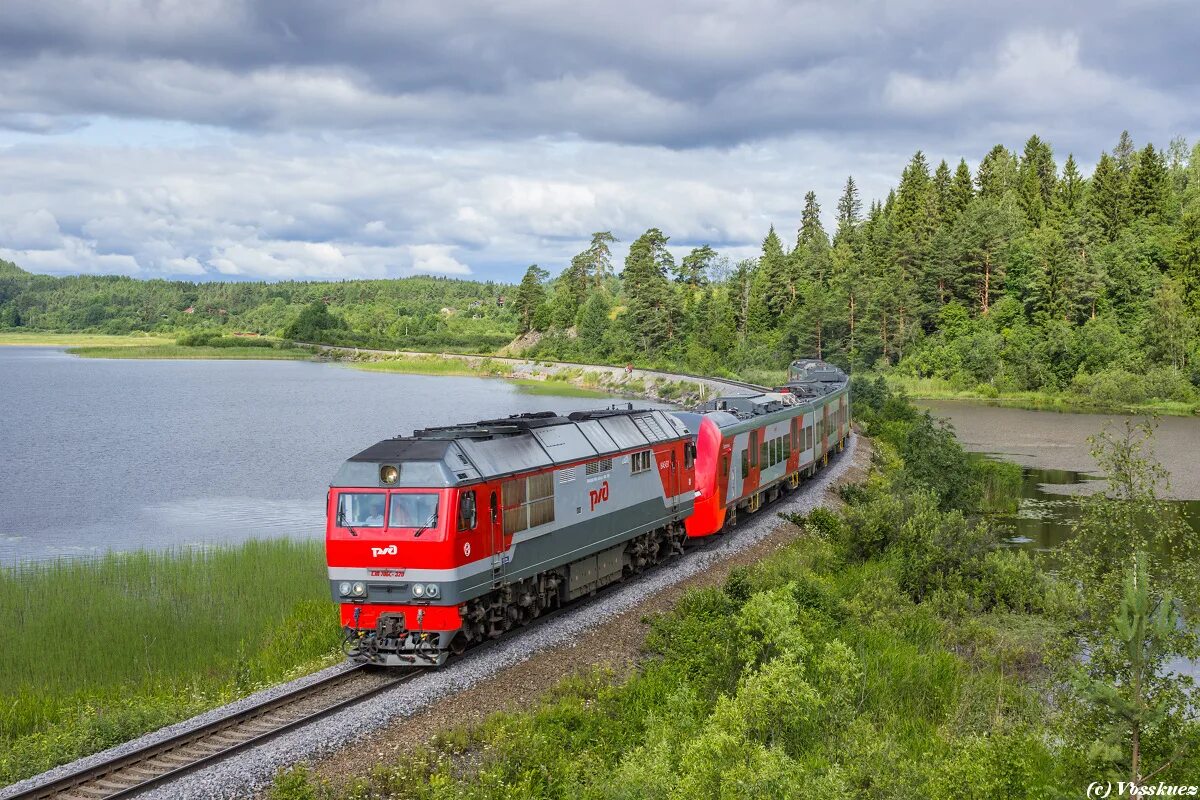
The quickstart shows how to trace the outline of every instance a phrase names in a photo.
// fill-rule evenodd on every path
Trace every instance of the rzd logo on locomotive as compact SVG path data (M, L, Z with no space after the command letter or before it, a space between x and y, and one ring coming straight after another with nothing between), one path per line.
M395 555L398 551L397 545L393 544L386 547L372 547L371 549L373 557L379 557L385 555Z
M590 510L594 511L596 504L609 500L609 484L605 480L598 489L589 490Z

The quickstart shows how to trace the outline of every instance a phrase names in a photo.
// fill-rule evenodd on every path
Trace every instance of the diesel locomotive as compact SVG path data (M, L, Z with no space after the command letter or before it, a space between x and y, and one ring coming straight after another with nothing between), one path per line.
M414 431L412 435L384 440L347 459L334 478L328 495L326 542L331 592L340 609L346 654L351 660L384 665L437 665L475 643L494 638L553 609L684 552L687 545L736 526L739 514L752 514L822 466L850 433L848 377L838 368L814 359L792 363L787 384L770 392L716 397L692 411L610 409L561 415L543 412Z

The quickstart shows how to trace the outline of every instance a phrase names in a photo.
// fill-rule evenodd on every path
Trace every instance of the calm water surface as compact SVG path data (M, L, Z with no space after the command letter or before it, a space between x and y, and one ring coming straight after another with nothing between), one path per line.
M330 479L344 459L381 439L425 427L544 409L563 412L607 406L608 400L523 394L517 386L498 379L419 376L365 372L336 365L286 361L173 361L80 359L53 348L0 347L0 563L95 555L111 550L219 544L257 537L322 537L324 501Z
M1104 487L1103 478L1090 454L1087 438L1108 426L1121 431L1127 417L1117 415L1077 414L1004 408L959 401L919 401L935 415L949 419L966 450L1015 462L1023 466L1022 498L1017 516L1003 521L1012 531L1015 539L1038 549L1053 549L1068 537L1080 513L1077 496ZM1157 457L1170 474L1171 493L1184 517L1200 531L1200 418L1162 417L1156 432L1154 446Z

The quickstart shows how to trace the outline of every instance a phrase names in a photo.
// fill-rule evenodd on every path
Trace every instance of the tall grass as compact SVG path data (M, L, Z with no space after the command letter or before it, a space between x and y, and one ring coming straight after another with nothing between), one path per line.
M168 338L144 334L132 335L111 335L101 334L4 331L0 333L0 345L33 346L56 346L65 347L88 346L123 347L143 347L148 345L167 344L172 341Z
M0 570L0 708L0 785L117 743L307 669L315 669L333 658L338 638L336 615L328 595L322 543L310 541L270 540L211 550L114 554L99 559L27 564Z
M236 360L298 360L312 358L312 352L298 348L278 348L259 346L192 346L173 344L155 344L146 346L86 346L69 348L68 352L74 355L90 358L199 360L229 359Z

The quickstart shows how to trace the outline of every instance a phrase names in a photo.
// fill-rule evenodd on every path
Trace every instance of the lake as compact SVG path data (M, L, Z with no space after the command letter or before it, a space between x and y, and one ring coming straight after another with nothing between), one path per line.
M0 347L0 563L91 556L114 550L211 545L267 537L321 538L327 485L343 460L379 440L426 427L539 410L568 411L606 407L607 400L524 394L519 386L497 379L365 372L340 365L298 361L172 361L82 359L50 347ZM665 407L638 400L639 407Z
M918 405L951 422L961 443L968 451L1015 462L1023 466L1022 498L1017 516L1001 520L1013 533L1014 538L1040 549L1052 549L1068 537L1079 514L1077 495L1105 486L1090 452L1087 438L1108 426L1121 431L1127 417L1116 415L1066 413L1005 408L964 401L918 401ZM1171 496L1177 501L1184 518L1200 530L1200 471L1197 467L1197 456L1200 452L1200 419L1189 417L1160 417L1153 449L1171 477Z

